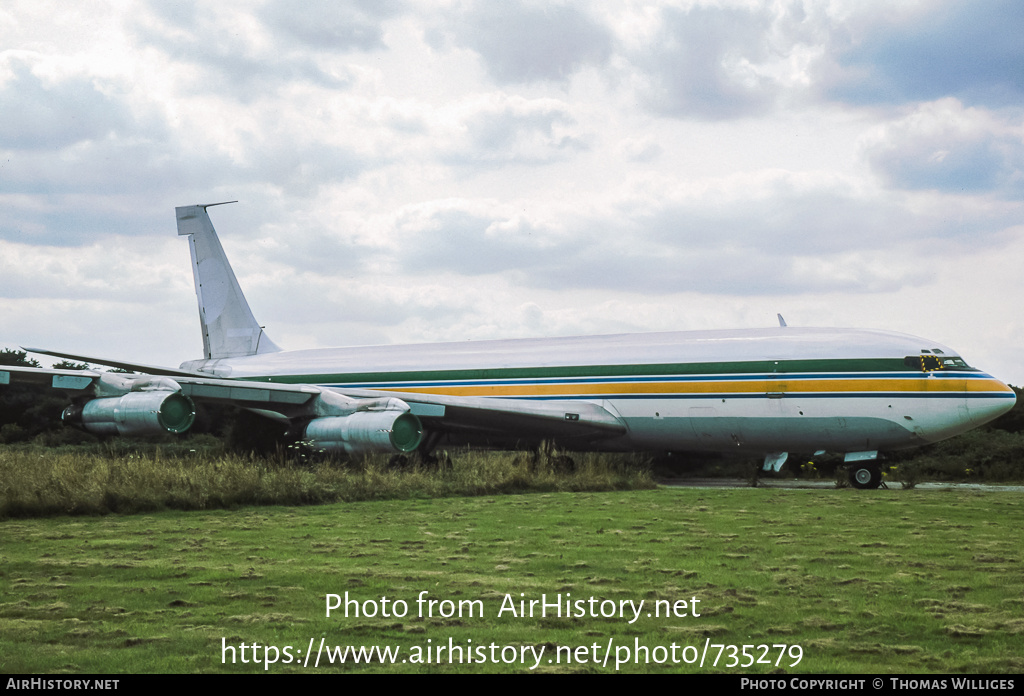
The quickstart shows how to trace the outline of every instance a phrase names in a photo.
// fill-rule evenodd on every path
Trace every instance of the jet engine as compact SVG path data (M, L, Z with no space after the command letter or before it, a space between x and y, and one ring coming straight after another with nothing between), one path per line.
M160 391L133 391L122 396L96 398L67 407L62 414L62 421L66 424L75 425L97 435L144 435L164 433L184 433L191 427L195 419L195 407L191 399L178 391Z
M415 450L423 439L423 428L419 419L408 410L361 410L348 415L316 418L305 427L304 439L310 441L316 446L329 451L343 451L350 455L374 453L406 453Z

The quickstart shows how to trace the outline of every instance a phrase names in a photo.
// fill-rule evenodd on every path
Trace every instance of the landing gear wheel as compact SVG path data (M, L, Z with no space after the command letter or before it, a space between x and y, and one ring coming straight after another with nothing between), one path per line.
M854 465L849 468L849 480L852 486L859 489L874 489L879 487L882 479L882 475L880 470L877 466L871 465Z

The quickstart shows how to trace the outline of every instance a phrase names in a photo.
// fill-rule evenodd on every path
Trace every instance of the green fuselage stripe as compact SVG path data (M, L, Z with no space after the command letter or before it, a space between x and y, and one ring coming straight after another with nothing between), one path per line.
M428 382L592 378L618 378L638 376L660 377L677 376L812 373L833 373L914 372L904 364L903 358L881 358L877 359L836 359L687 363L610 365L430 370L279 375L248 378L263 381L296 384L381 384L401 382Z

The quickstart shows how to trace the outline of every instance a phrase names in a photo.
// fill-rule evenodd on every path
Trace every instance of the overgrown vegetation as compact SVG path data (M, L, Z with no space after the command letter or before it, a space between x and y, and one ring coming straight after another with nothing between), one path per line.
M626 455L577 455L572 470L566 470L564 457L556 452L540 455L464 450L447 454L445 466L411 464L397 468L383 455L348 462L326 458L307 463L301 454L281 450L274 458L225 453L216 439L206 436L180 442L129 450L117 439L103 445L49 448L36 446L0 447L0 518L71 514L134 513L167 509L206 510L251 505L303 505L362 500L486 495L535 491L589 491L651 488L655 485L642 458Z
M911 470L917 480L995 482L1024 481L1024 433L1014 433L995 428L970 432L956 438L923 448L919 451L910 453L899 453L890 459L899 472Z

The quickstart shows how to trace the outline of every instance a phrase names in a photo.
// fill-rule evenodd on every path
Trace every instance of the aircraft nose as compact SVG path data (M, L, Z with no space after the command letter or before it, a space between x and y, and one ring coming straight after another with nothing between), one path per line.
M981 425L989 422L1010 411L1016 403L1016 395L1013 389L1001 381L992 378L984 394L970 393L974 398L968 398L968 409L972 423L976 425Z

